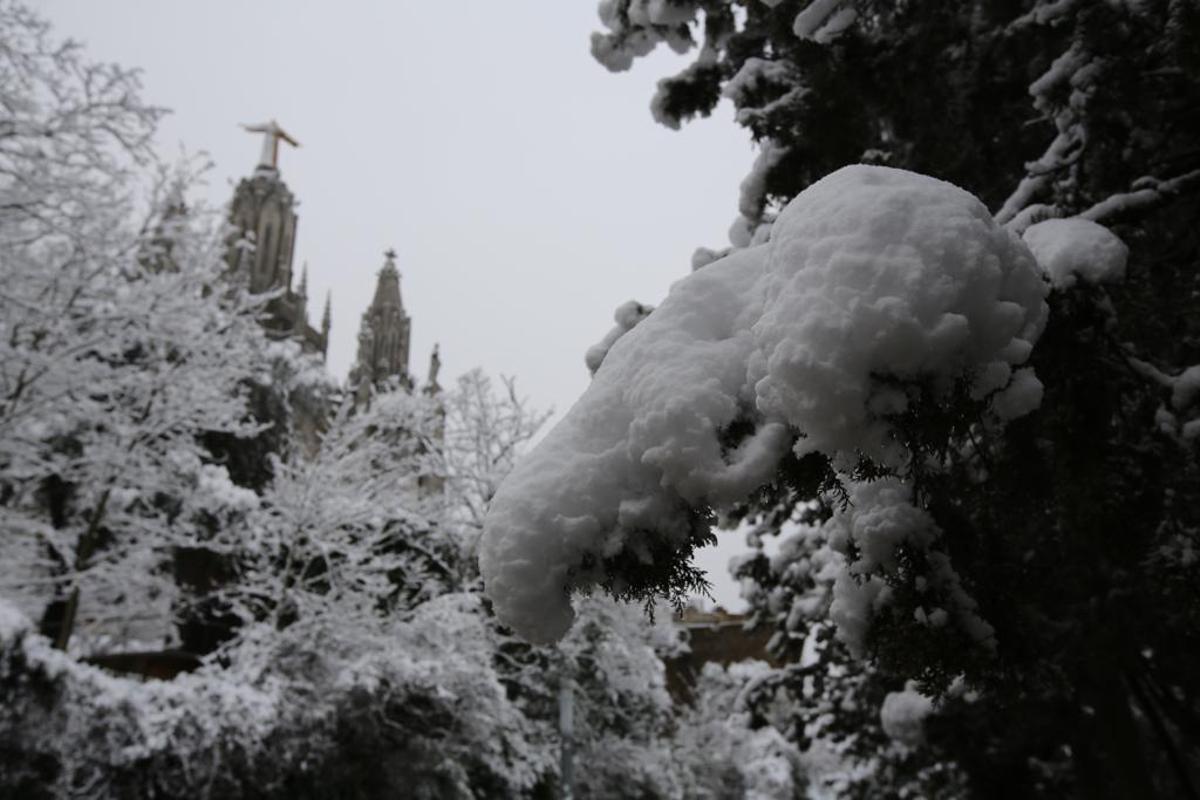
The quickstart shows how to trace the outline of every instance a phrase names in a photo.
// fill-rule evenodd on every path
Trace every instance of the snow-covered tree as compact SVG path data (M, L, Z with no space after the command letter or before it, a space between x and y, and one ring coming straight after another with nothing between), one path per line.
M1192 796L1197 787L1197 600L1197 470L1200 242L1190 221L1200 208L1200 164L1193 133L1200 82L1195 54L1200 8L1195 2L884 3L867 0L605 0L592 52L609 68L622 69L660 43L699 55L680 75L662 81L651 106L657 120L674 126L727 100L762 150L742 188L729 249L697 252L694 271L651 313L618 325L592 359L594 382L558 427L498 491L481 548L484 577L501 617L536 640L557 639L571 622L569 591L597 584L621 596L685 591L695 578L687 558L718 516L755 521L760 542L789 527L780 552L741 560L740 571L760 624L776 626L775 650L796 662L760 685L762 702L784 690L793 700L792 741L838 731L859 777L843 786L847 793L947 796Z
M386 625L390 616L458 588L462 549L424 497L421 480L442 466L434 451L441 424L441 408L430 398L400 390L372 395L369 405L358 407L349 399L332 415L314 453L294 449L284 458L274 458L272 483L258 493L236 486L221 467L209 467L212 478L192 501L214 521L209 530L192 543L224 562L228 578L194 599L246 623L267 621L279 628L297 625L304 629L342 628L368 635Z
M222 245L211 215L184 204L191 168L163 169L148 144L161 111L140 101L136 75L118 67L90 64L75 44L54 42L45 25L20 4L1 3L0 94L9 113L0 125L0 513L3 523L3 590L36 616L56 597L46 624L64 646L75 626L137 638L164 636L172 588L169 558L188 526L179 517L179 500L195 488L210 457L200 438L208 433L245 437L258 430L247 409L247 383L259 375L265 346L251 299L221 291Z
M582 623L560 648L530 647L501 625L479 593L473 554L486 507L517 455L545 420L519 397L510 379L499 389L477 370L443 394L414 394L399 386L349 400L292 342L267 342L258 323L259 299L243 297L223 272L223 231L186 199L187 175L160 182L150 139L160 112L141 103L135 75L115 67L92 67L76 45L58 45L36 14L0 1L0 91L14 118L0 124L0 312L0 517L3 575L0 596L0 795L96 797L545 797L561 783L557 697L568 685L576 695L576 784L590 796L691 797L693 764L731 775L779 773L779 761L742 760L746 748L674 747L680 719L666 691L663 658L681 646L666 614L650 625L634 610L597 598L587 603ZM196 670L167 681L140 681L105 673L88 651L114 638L175 642L174 622L184 645L205 658ZM288 423L298 402L319 413L316 436L300 439ZM48 602L68 619L42 614Z
M750 661L723 667L714 663L705 664L693 692L693 704L681 711L674 736L670 742L673 758L678 764L678 776L683 785L682 796L707 800L730 797L784 800L807 796L809 766L803 763L799 749L776 729L755 719L763 710L746 703L747 687L755 686L772 671L764 662Z
M228 665L211 664L170 681L141 681L111 675L54 650L13 607L0 603L0 751L4 756L0 793L7 797L288 797L299 798L400 796L420 798L530 797L553 771L553 753L538 736L537 727L509 700L492 667L493 653L478 595L448 594L419 606L410 618L396 621L385 633L359 632L351 641L332 630L254 628L227 651Z
M445 463L443 468L450 505L464 516L464 522L477 531L481 529L486 509L500 481L511 469L522 447L535 436L550 416L550 412L536 412L529 409L528 401L518 395L514 378L502 376L499 391L484 370L476 368L460 376L451 390L439 396L446 420L441 450Z

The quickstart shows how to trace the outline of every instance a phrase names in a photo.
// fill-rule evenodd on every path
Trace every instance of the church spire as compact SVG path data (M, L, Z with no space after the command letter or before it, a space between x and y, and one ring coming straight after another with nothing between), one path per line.
M303 298L307 299L308 281L308 265L306 260L302 266L302 270L301 279L297 291L297 295Z
M384 253L385 262L379 273L375 295L373 301L373 307L382 305L402 307L402 303L399 284L399 272L395 263L396 253L394 249L389 249Z
M351 381L363 391L370 384L380 386L394 379L406 387L413 385L409 372L409 341L411 322L403 307L399 283L399 272L395 264L396 252L390 249L385 252L385 261L379 272L373 301L363 316L359 336L358 353L355 366L351 373Z

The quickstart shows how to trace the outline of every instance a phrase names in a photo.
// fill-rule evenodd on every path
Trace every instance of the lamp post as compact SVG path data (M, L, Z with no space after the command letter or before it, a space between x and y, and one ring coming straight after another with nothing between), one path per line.
M574 767L573 763L574 747L574 682L567 669L568 660L564 657L562 661L562 665L558 697L560 742L561 746L560 757L560 800L574 800Z

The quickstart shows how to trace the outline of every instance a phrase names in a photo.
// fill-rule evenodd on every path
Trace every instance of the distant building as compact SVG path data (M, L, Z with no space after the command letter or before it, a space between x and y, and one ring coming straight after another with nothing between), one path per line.
M688 607L674 619L676 625L687 633L689 648L684 654L666 659L667 690L677 702L691 702L693 689L706 663L715 663L726 667L734 663L751 660L760 660L775 666L780 664L768 653L768 643L772 635L770 625L748 629L749 618L742 614L732 614L719 607L708 613L695 607Z
M358 339L358 348L356 362L350 373L350 385L361 392L398 385L410 391L414 383L409 371L411 319L404 309L400 289L400 275L395 263L396 254L393 249L385 252L385 262L379 273L372 303L363 314Z
M409 370L411 319L404 309L400 288L400 275L395 263L396 253L390 249L384 253L385 261L378 274L376 287L372 302L362 316L358 338L357 358L349 376L349 386L359 407L367 404L376 392L397 391L412 392L416 384ZM441 390L437 380L441 362L436 343L431 354L424 392L432 396ZM444 490L444 479L441 475L423 474L418 477L418 486L423 497L438 494ZM391 431L378 434L393 437L392 442L398 448L414 446L404 431ZM444 410L442 408L435 435L440 440L444 435ZM426 444L416 444L417 452L425 452Z
M307 271L303 272L298 286L293 287L293 258L298 218L294 196L282 179L278 167L278 144L281 139L295 146L296 142L273 121L263 125L245 127L248 131L264 133L263 147L259 162L251 176L240 181L235 191L230 210L230 222L234 229L230 236L227 260L234 278L254 294L277 293L267 304L266 329L277 338L291 338L299 342L306 351L326 355L331 321L328 297L320 331L314 328L308 322Z
M252 175L239 181L231 204L229 220L234 230L229 237L227 258L232 276L253 293L278 293L268 303L265 325L270 336L297 341L305 351L326 357L332 318L330 298L327 294L320 329L314 328L308 321L307 269L303 271L298 285L293 286L293 265L298 218L295 197L282 179L278 165L279 141L299 146L274 120L259 125L243 126L247 131L264 134L259 160ZM373 391L396 387L411 391L416 384L409 368L411 321L403 306L395 250L388 250L378 276L373 302L363 314L359 335L357 357L349 375L351 391L360 399ZM436 393L439 356L435 345L425 391Z

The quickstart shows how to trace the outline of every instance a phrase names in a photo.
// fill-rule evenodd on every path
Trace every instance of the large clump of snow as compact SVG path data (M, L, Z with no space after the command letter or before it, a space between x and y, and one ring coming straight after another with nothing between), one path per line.
M892 447L883 415L903 411L902 394L882 388L872 375L905 379L932 378L948 391L955 380L971 375L981 396L1007 383L1011 367L1024 362L1044 324L1046 288L1027 248L1012 234L997 225L983 205L969 193L938 180L891 168L858 166L842 169L809 188L784 208L773 227L764 277L766 303L754 325L755 359L750 371L759 409L769 417L782 418L805 434L802 451L861 453L888 462Z
M1046 284L1026 245L1000 226L976 198L951 184L902 170L854 165L833 173L801 193L778 215L768 243L734 252L677 282L661 306L615 342L582 398L500 487L486 521L479 562L499 618L534 642L558 639L572 622L569 592L595 583L604 560L621 554L649 560L655 552L689 553L690 509L718 507L738 500L770 480L789 447L801 455L819 450L845 466L864 456L899 467L907 455L894 436L888 418L904 410L907 396L896 385L917 380L946 392L966 380L977 398L1002 397L1044 325ZM1021 401L1009 398L1008 409L1027 410L1036 405L1036 377L1022 372ZM733 443L727 433L734 423L748 423L753 433Z

